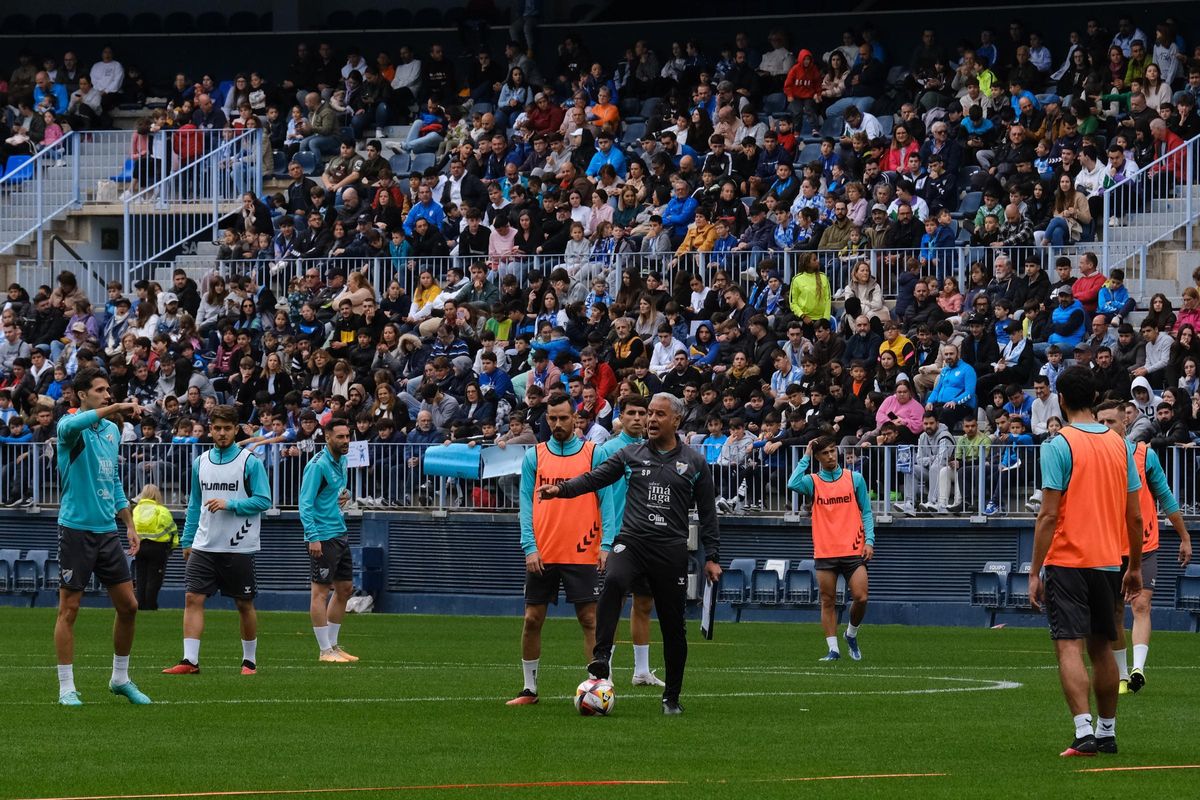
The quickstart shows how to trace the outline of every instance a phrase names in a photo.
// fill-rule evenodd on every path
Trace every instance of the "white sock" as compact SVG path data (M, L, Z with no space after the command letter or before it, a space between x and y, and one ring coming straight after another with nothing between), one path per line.
M637 645L633 645L634 657L634 673L638 675L647 674L650 672L649 656L650 645Z
M832 636L826 637L826 641L830 652L840 653L838 641L837 636Z
M1094 734L1091 715L1088 712L1074 716L1075 734L1075 738L1082 738L1086 736Z
M60 692L60 696L72 692L76 691L73 675L73 664L59 664L57 667Z
M337 624L330 622L327 626L329 634L330 647L338 647L338 635L342 624L338 623Z
M188 638L184 638L183 643L184 654L183 659L198 667L199 661L200 639Z
M329 631L327 626L320 627L314 627L313 630L321 652L323 653L331 649Z
M857 636L858 630L858 626L853 624L848 624L845 633L846 637L853 637Z
M128 669L130 656L120 656L114 654L112 674L110 684L119 686L129 681Z
M537 692L537 672L540 659L526 660L522 659L522 665L524 680L524 689L536 694Z
M253 640L241 640L243 655L243 659L252 663L256 663L257 638Z
M1118 669L1120 680L1128 680L1129 676L1129 669L1127 659L1127 650L1123 648L1119 650L1113 650L1112 653Z
M1098 717L1097 722L1096 735L1102 737L1115 737L1115 718L1108 718Z
M1136 669L1144 669L1148 653L1149 645L1139 645L1135 644L1133 647L1133 667Z

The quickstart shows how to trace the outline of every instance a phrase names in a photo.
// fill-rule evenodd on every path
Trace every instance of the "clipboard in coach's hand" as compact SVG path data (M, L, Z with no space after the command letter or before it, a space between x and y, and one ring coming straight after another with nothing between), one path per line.
M716 602L718 590L717 584L706 579L702 599L701 632L704 639L709 640L713 639L715 623Z

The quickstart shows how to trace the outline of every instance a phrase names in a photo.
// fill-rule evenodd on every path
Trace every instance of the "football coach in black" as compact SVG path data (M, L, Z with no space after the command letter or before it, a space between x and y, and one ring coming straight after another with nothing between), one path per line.
M568 498L597 491L620 480L628 480L626 507L619 533L605 567L605 582L597 606L596 644L588 671L593 678L608 679L613 640L624 602L636 580L644 576L652 591L663 640L667 679L662 702L664 715L683 713L679 701L687 655L685 612L688 555L687 546L690 510L697 507L700 538L706 559L705 576L714 583L720 579L719 538L713 478L704 457L678 439L677 432L684 410L681 399L662 392L653 397L648 408L647 441L624 448L587 474L539 490L543 499Z

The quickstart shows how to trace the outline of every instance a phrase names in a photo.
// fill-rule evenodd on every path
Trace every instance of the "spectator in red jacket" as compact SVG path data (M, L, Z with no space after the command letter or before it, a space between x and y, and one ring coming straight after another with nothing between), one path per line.
M793 120L806 126L800 130L807 129L815 135L819 133L819 120L817 108L821 86L822 75L810 51L802 48L798 53L795 65L791 67L784 80L783 91L789 102L789 110L793 115Z
M1072 286L1073 296L1080 301L1088 315L1095 315L1098 302L1098 295L1106 280L1105 276L1099 272L1097 257L1093 252L1086 252L1079 256L1079 266L1081 275Z

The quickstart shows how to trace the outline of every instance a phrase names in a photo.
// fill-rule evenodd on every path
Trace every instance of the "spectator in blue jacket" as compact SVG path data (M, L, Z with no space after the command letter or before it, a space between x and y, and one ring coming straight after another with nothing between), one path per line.
M1124 284L1125 275L1123 269L1115 268L1110 272L1108 280L1099 291L1098 298L1098 313L1104 316L1107 322L1118 324L1134 309L1135 303Z
M1058 305L1051 314L1051 332L1045 345L1057 344L1064 352L1070 351L1081 342L1086 332L1086 314L1080 301L1074 298L1070 286L1063 285L1056 290ZM1035 351L1039 350L1035 345Z
M976 372L972 367L959 359L959 350L956 345L947 343L943 347L943 365L933 389L927 397L926 409L937 414L939 421L951 429L961 420L974 415L976 404Z
M602 167L607 164L612 165L617 174L621 178L626 178L627 168L625 156L618 148L613 147L613 134L606 130L602 130L596 136L597 149L586 170L586 176L595 183Z
M413 232L413 225L419 219L424 219L428 221L432 229L440 229L445 218L445 214L440 204L434 201L432 197L432 191L429 186L422 184L418 190L418 202L414 204L406 218L403 226L407 234L411 236Z
M33 95L34 99L34 108L36 112L52 111L56 116L65 115L68 108L68 96L65 85L51 81L47 72L39 71L36 75Z
M694 221L698 201L690 196L687 183L678 179L673 186L673 195L662 213L662 222L672 241L672 245L676 247L680 244L687 233L688 226Z

